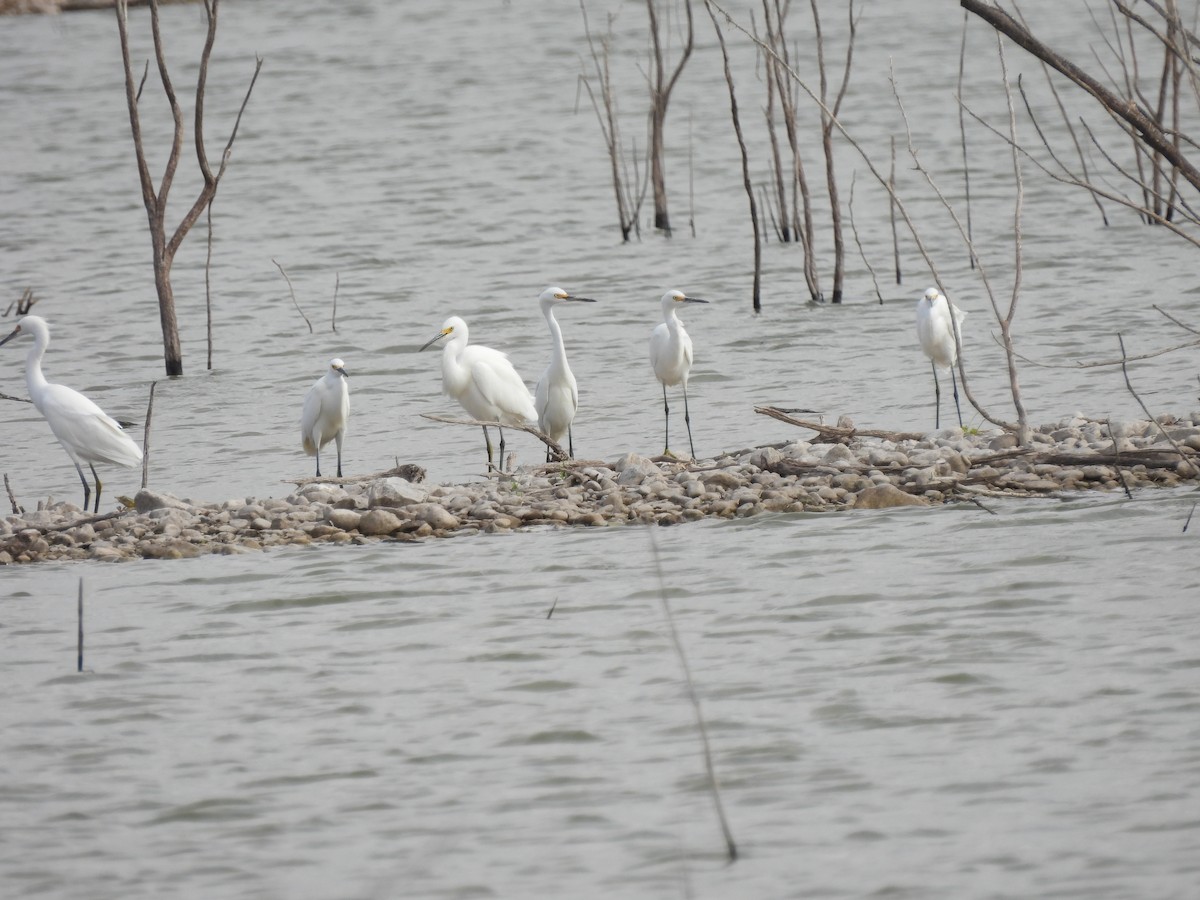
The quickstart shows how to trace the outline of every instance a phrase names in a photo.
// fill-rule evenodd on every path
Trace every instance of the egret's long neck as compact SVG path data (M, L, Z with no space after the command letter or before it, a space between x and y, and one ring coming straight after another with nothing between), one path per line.
M664 306L664 321L668 329L672 334L677 333L683 326L683 322L677 317L675 305L676 304L672 303L668 306Z
M564 367L567 363L564 343L562 335L561 329L555 317L551 306L547 305L543 307L544 315L545 315L552 339L554 352L554 359Z
M449 395L456 397L467 388L471 373L459 362L459 357L466 346L466 340L456 336L444 346L442 357L442 370L444 391Z
M26 379L28 391L35 404L40 404L40 399L48 383L42 371L41 363L46 349L46 342L38 337L33 347L28 352L26 362Z

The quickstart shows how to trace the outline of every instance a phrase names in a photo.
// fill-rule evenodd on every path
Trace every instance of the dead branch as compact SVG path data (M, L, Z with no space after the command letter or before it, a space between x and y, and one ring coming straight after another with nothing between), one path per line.
M141 489L146 489L148 482L150 455L150 443L154 398L157 381L152 381L150 386L147 410L143 433L143 451Z
M32 403L31 399L14 396L1 392L0 393L0 399L21 402Z
M432 414L420 414L422 418L441 423L448 424L481 427L489 427L506 428L521 431L533 435L544 443L550 451L553 461L560 462L568 459L567 453L552 439L535 427L527 425L512 425L501 423L497 421L483 421L472 419L458 419Z
M17 501L11 486L8 473L5 472L3 478L5 487L12 510L14 515L20 515L24 513L24 508L19 505Z
M1126 356L1123 339L1118 332L1118 340L1122 355L1122 371L1127 388L1145 414L1148 420L1154 423L1163 436L1172 446L1183 462L1194 474L1196 470L1195 466L1190 463L1183 449L1149 411L1144 402L1134 389L1130 380L1125 362Z
M335 273L335 289L333 294L331 318L331 330L337 334L336 322L338 293L340 286L340 273Z
M208 164L203 136L205 92L208 66L216 35L220 0L204 0L208 23L196 91L194 139L198 162L204 182L195 200L168 239L166 225L168 197L181 155L184 136L183 115L166 64L157 0L150 0L150 20L158 72L173 117L174 131L166 165L156 191L146 158L139 110L141 87L135 88L129 45L127 0L116 0L116 12L125 80L125 91L143 200L147 215L152 247L152 256L163 340L166 373L171 376L183 374L182 355L171 278L173 260L184 238L212 200L229 157L240 120L262 64L259 60L225 150L219 172L214 175Z
M795 418L776 407L756 407L755 412L786 423L818 432L822 438L838 443L848 443L853 439L861 437L874 437L892 441L917 440L923 439L926 435L922 433L850 428L829 425Z
M310 321L303 311L298 303L291 280L282 266L274 259L271 260L275 264L287 282L292 299L295 307L306 323L309 329L310 334L314 333L313 327Z
M960 0L960 5L989 24L1000 33L1055 69L1096 99L1107 111L1127 122L1137 135L1140 142L1166 159L1195 189L1200 190L1200 170L1191 164L1168 134L1164 131L1149 112L1129 98L1122 98L1111 91L1090 75L1036 38L1019 22L1003 9L983 0Z
M686 36L679 60L670 75L666 74L665 53L655 4L656 0L646 0L652 46L651 73L649 84L651 106L650 121L650 179L654 196L655 214L655 227L663 231L669 237L671 233L665 184L664 151L664 138L665 120L671 95L694 47L693 11L690 0L683 0L687 24Z
M1172 322L1185 330L1194 334L1200 334L1200 331L1182 322L1158 306L1153 304L1151 307L1157 311Z
M392 477L398 477L415 484L424 481L426 474L426 469L414 464L398 464L394 467L386 471L372 474L340 477L305 477L290 479L282 479L283 482L303 486L316 483L341 485L365 483Z
M38 298L34 296L32 288L26 287L22 293L21 297L12 301L3 313L3 317L8 317L15 308L18 316L24 316L28 314L34 305L38 302Z
M852 177L848 202L848 216L853 237L862 260L869 272L879 304L883 305L883 299L876 273L867 256L857 230L855 222L853 206L856 177L856 172L852 172Z
M712 9L706 5L707 10L714 25L723 59L725 79L728 87L733 125L741 154L743 181L748 200L754 240L754 269L752 291L752 307L755 312L761 312L761 294L760 290L761 278L762 242L759 226L759 219L750 174L748 152L741 127L735 90L728 54L723 34Z

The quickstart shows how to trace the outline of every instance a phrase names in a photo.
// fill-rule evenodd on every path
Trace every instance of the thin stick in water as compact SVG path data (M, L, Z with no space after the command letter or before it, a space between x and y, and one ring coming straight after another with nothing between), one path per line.
M1183 534L1184 532L1185 534L1189 526L1194 513L1196 509L1197 503L1193 503L1193 505L1185 522L1182 529Z
M335 273L335 289L333 297L331 321L332 332L337 333L336 321L338 292L340 285L340 273Z
M310 334L314 332L311 322L305 314L298 303L291 280L282 266L276 260L272 259L273 264L275 264L287 282L291 296L295 307L306 323L309 329Z
M1120 467L1120 453L1117 439L1112 429L1111 420L1106 420L1106 425L1113 443L1114 468L1121 483L1125 493L1128 499L1132 500L1133 498L1131 491Z
M140 486L143 490L147 487L150 458L150 442L154 397L157 381L153 381L150 386L148 405L144 428L143 443L142 477Z
M688 693L693 709L702 743L705 764L715 808L726 845L729 862L737 861L738 851L726 817L712 760L711 750L706 727L686 656L674 622L668 599L659 551L652 526L647 530L660 586L660 597L673 644L683 672Z
M84 635L83 612L84 603L83 578L81 577L79 582L77 604L78 633L77 646L77 672L81 673L83 670L84 648Z
M14 515L19 515L24 513L24 509L18 503L10 484L8 473L6 472L3 477L4 483L12 509Z
M546 616L547 620L551 618L556 608L557 604L557 599L556 597L551 607ZM1186 525L1185 528L1186 531Z

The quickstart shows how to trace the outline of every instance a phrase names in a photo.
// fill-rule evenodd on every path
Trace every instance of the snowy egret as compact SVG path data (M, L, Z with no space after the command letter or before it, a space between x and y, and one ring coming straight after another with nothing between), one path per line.
M583 302L596 302L589 298L574 296L559 287L547 287L539 297L540 306L550 331L553 347L552 360L537 383L535 390L535 404L538 417L539 428L550 438L561 445L564 435L568 442L568 456L573 458L573 442L571 427L578 405L578 391L577 382L568 364L561 330L553 312L553 307L557 304L570 301ZM547 447L547 462L549 462L549 447Z
M424 350L443 338L450 337L443 350L442 361L443 391L455 399L475 420L514 425L527 425L536 422L538 417L531 394L504 352L480 345L468 345L468 330L466 322L457 315L445 320L440 331L419 349ZM488 430L484 425L489 469L493 468L493 448ZM503 430L500 426L500 461L499 472L503 470L505 444Z
M679 290L672 290L665 293L661 299L663 322L655 327L650 338L650 359L656 376L663 386L665 442L664 454L669 455L669 410L666 388L677 384L682 384L685 412L685 422L688 432L691 455L696 458L690 428L690 417L687 398L687 383L693 359L692 342L676 312L677 306L682 303L705 303L709 301L687 296Z
M320 450L332 439L336 441L337 453L337 476L342 478L342 446L350 408L348 385L348 374L341 359L330 359L328 371L312 385L306 397L301 418L301 434L303 447L307 455L316 455L316 476L320 477Z
M82 469L82 463L87 462L95 483L96 497L93 512L98 513L102 483L95 470L94 463L107 463L130 467L139 466L142 460L142 451L122 429L119 423L107 415L92 401L82 394L64 385L49 383L42 372L41 363L49 342L50 333L48 323L37 315L28 315L21 319L11 333L0 342L0 346L23 334L31 336L35 341L26 358L26 383L32 402L46 420L55 436L73 461L84 488L84 511L88 508L91 489Z
M938 367L949 368L952 378L953 392L960 428L962 427L961 411L954 369L957 360L956 331L961 341L961 323L966 313L955 306L935 287L929 287L917 304L917 333L922 350L931 361L935 384L935 428L940 428L940 387L937 375Z

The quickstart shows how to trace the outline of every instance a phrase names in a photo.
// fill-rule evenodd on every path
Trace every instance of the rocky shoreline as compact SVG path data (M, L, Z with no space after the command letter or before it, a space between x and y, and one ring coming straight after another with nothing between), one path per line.
M670 525L711 517L738 518L771 512L808 512L972 502L981 505L989 497L1062 497L1083 490L1118 491L1195 482L1200 465L1200 411L1188 417L1161 416L1154 422L1104 423L1078 416L1035 430L1027 447L1018 447L1012 433L966 433L953 428L922 436L859 431L847 422L821 428L815 439L755 448L695 462L627 454L614 462L576 461L531 467L478 483L425 485L423 470L412 464L370 477L302 481L287 498L237 499L219 503L196 503L151 490L141 490L127 509L92 517L73 504L60 501L0 520L0 566L48 560L174 558L262 551L276 546L403 541L541 527L602 526L630 523Z

